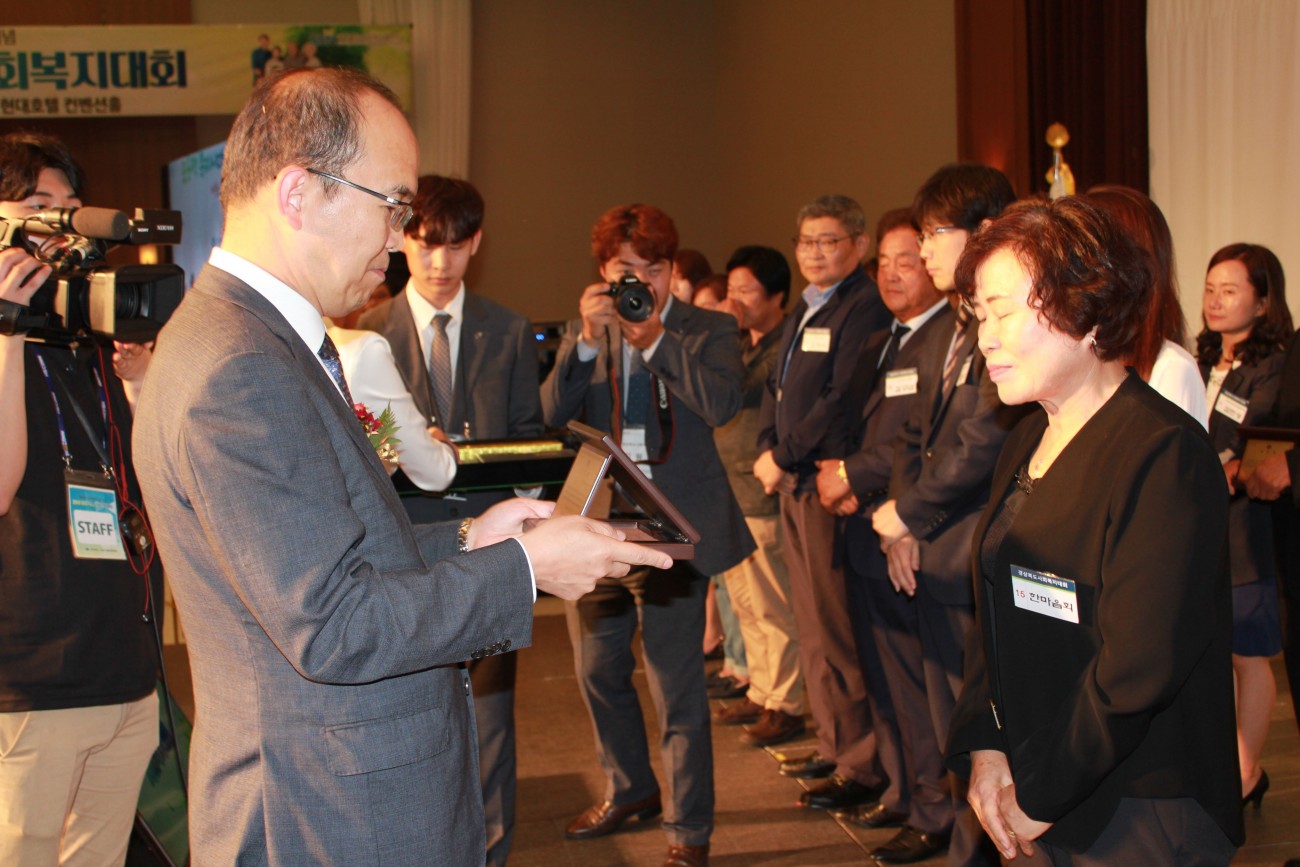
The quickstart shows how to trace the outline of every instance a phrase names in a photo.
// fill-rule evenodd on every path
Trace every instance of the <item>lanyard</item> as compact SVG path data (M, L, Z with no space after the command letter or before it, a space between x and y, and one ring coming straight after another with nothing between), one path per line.
M54 382L57 377L65 390L75 414L85 429L89 439L96 448L101 459L101 468L108 477L112 477L111 462L107 450L107 442L103 435L97 436L80 406L72 395L71 391L58 375L57 369L52 373L39 349L32 348L36 357L47 385L54 407L65 467L71 469L72 459L64 419ZM104 421L104 429L107 430L107 396L105 386L98 370L92 369L99 389L101 415Z

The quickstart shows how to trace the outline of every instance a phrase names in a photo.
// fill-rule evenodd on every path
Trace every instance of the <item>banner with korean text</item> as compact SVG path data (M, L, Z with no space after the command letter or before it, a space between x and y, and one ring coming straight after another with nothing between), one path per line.
M412 105L410 26L304 25L177 25L77 27L0 27L0 118L49 117L196 115L232 115L238 113L255 82L296 67L343 66L361 69L390 87L408 112Z

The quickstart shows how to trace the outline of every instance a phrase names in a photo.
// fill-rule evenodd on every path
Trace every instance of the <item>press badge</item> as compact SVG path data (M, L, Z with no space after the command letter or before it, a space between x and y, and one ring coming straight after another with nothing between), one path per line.
M645 427L639 426L623 427L620 444L623 450L633 461L637 462L638 467L648 478L652 477L651 465L647 462L649 458Z
M1249 402L1228 391L1220 391L1214 407L1215 411L1221 413L1240 425L1245 419Z
M118 519L119 510L116 492L104 474L67 469L65 475L67 489L69 524L74 556L80 559L126 560Z
M900 369L887 372L885 378L885 398L904 396L915 395L918 390L918 368L912 368Z
M830 352L831 344L831 329L827 327L806 327L803 332L801 347L802 352L825 353Z
M1016 607L1077 624L1079 620L1075 582L1058 576L1012 565L1011 574L1013 600Z

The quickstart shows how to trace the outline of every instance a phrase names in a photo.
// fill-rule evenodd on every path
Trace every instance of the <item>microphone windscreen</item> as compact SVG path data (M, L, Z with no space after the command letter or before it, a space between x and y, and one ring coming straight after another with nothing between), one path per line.
M92 238L118 241L125 240L130 234L129 217L123 212L113 209L94 207L81 207L72 212L70 223L73 232Z

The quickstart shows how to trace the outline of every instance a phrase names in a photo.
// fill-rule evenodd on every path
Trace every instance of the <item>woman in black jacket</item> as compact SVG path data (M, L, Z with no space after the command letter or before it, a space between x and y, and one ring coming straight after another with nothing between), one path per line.
M1227 491L1222 468L1198 421L1157 394L1124 364L1139 328L1150 279L1140 253L1106 213L1076 196L1050 202L1022 201L971 240L957 268L957 288L973 301L988 372L1005 404L1039 403L1046 412L1031 414L1012 432L1001 454L973 550L979 632L966 657L966 678L947 743L949 766L970 773L969 800L1003 857L1045 864L1228 864L1243 838L1232 707L1230 594L1226 566Z
M1209 262L1203 299L1203 329L1197 339L1198 363L1207 386L1208 428L1212 442L1223 463L1232 495L1229 507L1229 559L1233 591L1233 666L1236 688L1237 734L1241 780L1246 802L1259 807L1270 782L1260 763L1277 689L1269 658L1282 651L1271 507L1267 503L1249 498L1234 486L1243 446L1238 435L1238 426L1258 424L1275 405L1285 350L1293 331L1281 263L1267 247L1237 242L1216 252Z

